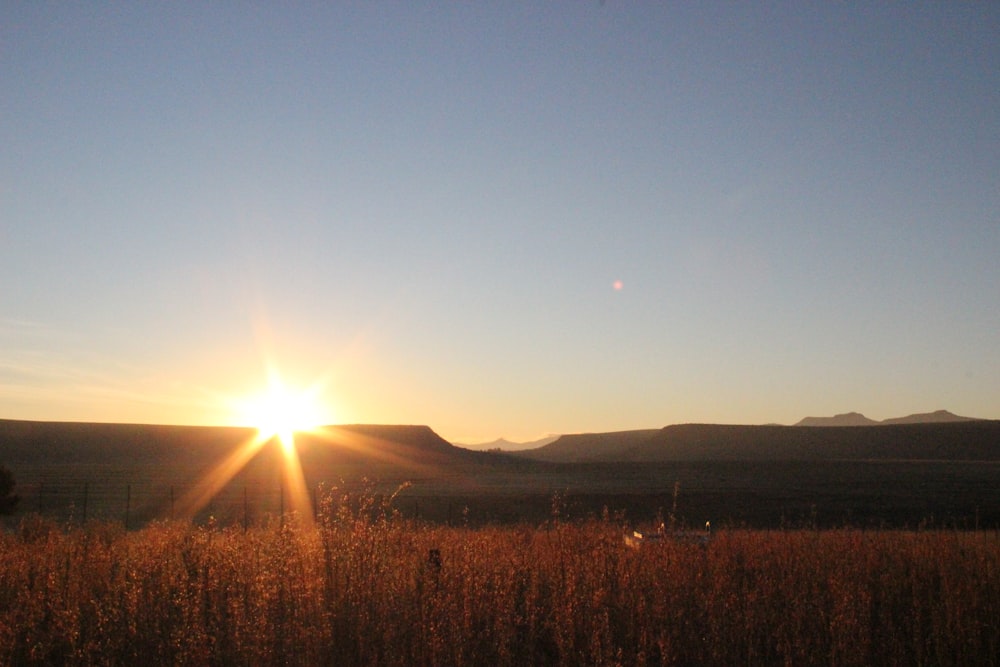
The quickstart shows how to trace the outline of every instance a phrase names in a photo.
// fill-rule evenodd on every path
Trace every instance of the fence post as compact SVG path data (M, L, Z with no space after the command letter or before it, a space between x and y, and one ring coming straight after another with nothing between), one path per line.
M129 528L129 516L130 510L131 488L131 484L127 485L126 503L124 521L124 525L126 532Z
M244 533L248 532L248 501L247 488L244 484L243 503L243 525Z
M82 523L86 525L87 519L88 503L88 499L89 483L85 481L83 491L82 514Z

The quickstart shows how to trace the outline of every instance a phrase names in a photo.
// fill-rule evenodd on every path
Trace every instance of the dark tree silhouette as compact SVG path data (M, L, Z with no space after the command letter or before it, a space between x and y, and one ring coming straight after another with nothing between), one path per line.
M0 515L4 515L13 513L19 500L19 496L13 493L15 485L15 482L12 473L4 466L0 465Z

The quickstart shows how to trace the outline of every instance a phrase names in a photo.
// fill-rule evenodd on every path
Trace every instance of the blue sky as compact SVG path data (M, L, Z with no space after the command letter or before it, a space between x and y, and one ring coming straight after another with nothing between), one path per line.
M876 419L941 408L979 417L1000 417L1000 9L995 3L607 3L169 3L4 3L0 18L0 418L223 424L233 416L232 401L261 390L271 365L293 386L319 383L336 422L427 423L452 440L525 439L552 433L655 427L678 422L791 423L804 416L858 410Z

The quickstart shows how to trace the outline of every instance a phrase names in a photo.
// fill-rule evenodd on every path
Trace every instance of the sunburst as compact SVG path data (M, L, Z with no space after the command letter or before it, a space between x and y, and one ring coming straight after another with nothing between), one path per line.
M324 424L332 423L330 412L318 399L323 385L316 383L304 390L294 390L286 386L277 373L272 373L266 391L247 400L242 410L241 422L257 429L259 438L265 442L277 437L286 452L293 451L295 446L294 440L296 432L312 431Z
M283 453L282 478L282 493L288 496L290 508L306 523L312 523L312 511L309 494L295 442L296 433L315 432L323 425L333 423L333 412L323 400L325 384L322 380L313 383L303 390L287 386L276 369L270 368L267 387L254 396L231 402L235 416L232 420L233 425L248 426L255 428L255 436L246 441L203 477L181 502L182 515L192 516L202 509L266 445L275 440L279 442Z

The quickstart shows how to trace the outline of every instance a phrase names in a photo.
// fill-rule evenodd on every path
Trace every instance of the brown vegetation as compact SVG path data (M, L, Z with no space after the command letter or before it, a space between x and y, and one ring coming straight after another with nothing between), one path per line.
M666 542L635 550L624 546L622 527L612 520L481 529L454 528L404 521L370 500L331 495L314 530L279 520L248 530L163 522L132 533L103 523L65 530L35 517L25 517L18 530L0 535L0 664L336 664L340 665L583 664L734 664L943 665L996 664L1000 649L1000 538L995 532L723 531L706 545Z

